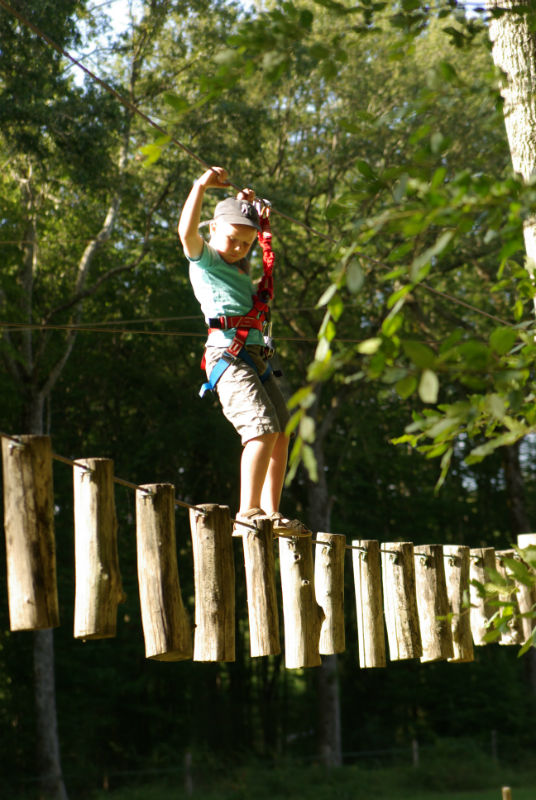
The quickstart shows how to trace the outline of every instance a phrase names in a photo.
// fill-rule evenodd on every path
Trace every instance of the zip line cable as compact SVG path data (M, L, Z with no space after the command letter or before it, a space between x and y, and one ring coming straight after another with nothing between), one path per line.
M208 170L212 166L177 138L172 136L159 124L146 114L127 98L98 76L53 40L38 27L4 0L0 0L0 6L51 47L85 73L89 78L97 83L127 109L139 116L148 124L162 134L169 137L170 141ZM441 297L455 304L461 305L498 323L510 327L515 327L514 323L509 322L482 310L460 299L443 292L434 289L427 284L421 283L415 287L421 287L426 291ZM272 211L293 224L295 224L329 242L336 244L336 240L301 221L289 216L272 206ZM230 186L238 191L241 189L230 181ZM14 242L8 240L4 243L14 244Z
M481 315L486 317L505 326L514 328L516 327L515 323L508 322L467 302L436 289L424 283L421 283L417 285L422 287L427 291L438 296L476 312Z
M12 323L0 321L0 330L11 331L25 331L30 330L45 331L75 331L78 333L96 333L156 336L183 337L206 338L206 332L171 331L139 330L115 328L93 327L81 324L75 325L41 325L37 324L33 325L24 323ZM317 337L286 337L278 336L278 341L301 342L318 343ZM364 339L337 338L336 341L351 344L360 344Z

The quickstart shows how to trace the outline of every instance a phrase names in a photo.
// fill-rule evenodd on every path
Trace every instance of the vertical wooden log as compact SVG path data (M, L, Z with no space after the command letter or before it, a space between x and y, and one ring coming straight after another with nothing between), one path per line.
M124 599L121 583L117 544L117 522L114 495L113 472L113 461L105 458L90 458L77 461L73 469L75 548L75 592L74 637L85 639L110 638L116 635L117 607Z
M380 547L378 540L353 540L351 545L355 548L352 552L359 650L359 664L363 668L386 667L386 654L382 591Z
M165 661L176 661L192 658L192 639L191 628L181 595L176 551L174 486L170 484L150 484L136 489L137 553L138 579L146 658Z
M448 599L444 566L443 549L442 545L420 545L415 548L415 560L417 603L423 650L421 661L426 662L449 659L454 656L451 627L449 616L450 609Z
M12 631L48 629L59 625L54 528L54 511L51 442L49 436L33 435L23 435L16 437L20 444L2 437L3 482L4 492L4 522L6 541L7 573L10 625Z
M446 545L442 548L444 552L445 575L450 611L452 615L451 626L454 654L450 660L454 662L469 662L474 660L474 653L472 636L471 632L469 599L470 593L470 551L468 546Z
M470 599L471 607L470 618L473 641L476 646L486 645L485 636L488 630L487 623L493 614L493 610L485 599L481 597L476 587L471 582L470 589ZM491 548L472 548L470 552L470 580L484 584L490 580L485 569L496 569L495 549Z
M199 505L195 510L190 510L190 521L193 547L195 594L195 616L194 661L217 661L226 662L235 660L235 574L232 541L232 531L229 507L213 504Z
M513 608L513 615L508 622L508 630L502 633L498 641L502 645L519 645L523 643L523 631L522 622L519 616L518 590L512 596L509 592L499 593L499 600L511 603ZM514 576L503 559L514 559L516 554L513 550L496 551L496 567L499 574L506 580L513 580L517 590L519 585L514 579Z
M536 603L536 587L529 587L519 582L519 590L518 595L519 609L521 614L529 614ZM521 550L530 546L536 547L536 533L526 533L524 534L519 534L517 538L517 545ZM525 642L532 634L536 621L533 617L527 616L522 616L522 625L523 635Z
M390 657L393 660L420 658L423 653L417 605L413 543L409 542L394 542L381 544L382 562L382 570L385 616Z
M279 622L275 581L275 563L273 539L273 522L266 517L258 517L251 521L257 530L248 529L244 525L241 529L243 545L247 594L250 641L250 653L252 657L278 655L281 651L279 631Z
M315 569L314 578L316 597L317 602L324 612L324 619L322 623L319 644L319 653L323 655L331 655L344 652L345 648L344 591L344 575L346 538L344 535L319 532L316 536L317 542L323 543L315 545Z
M320 630L325 614L316 601L314 586L314 573L311 536L291 537L281 537L279 539L279 547L284 626L285 656L286 667L290 669L317 666L321 664L319 649Z
M527 547L532 546L536 547L536 533L525 533L517 535L517 543L518 547L522 549Z

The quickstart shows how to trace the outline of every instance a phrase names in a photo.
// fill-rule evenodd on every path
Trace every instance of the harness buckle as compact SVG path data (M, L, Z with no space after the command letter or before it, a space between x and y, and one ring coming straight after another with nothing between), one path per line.
M220 316L215 318L210 318L206 321L209 328L215 328L221 330L227 330L226 317L224 316Z

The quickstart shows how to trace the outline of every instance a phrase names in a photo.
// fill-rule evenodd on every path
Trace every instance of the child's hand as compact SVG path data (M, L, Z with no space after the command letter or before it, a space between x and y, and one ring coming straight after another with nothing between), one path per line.
M255 191L249 188L245 188L237 194L237 200L244 200L252 204L255 200Z
M227 171L223 168L219 167L212 167L203 174L196 182L206 188L224 188L229 186L228 175Z

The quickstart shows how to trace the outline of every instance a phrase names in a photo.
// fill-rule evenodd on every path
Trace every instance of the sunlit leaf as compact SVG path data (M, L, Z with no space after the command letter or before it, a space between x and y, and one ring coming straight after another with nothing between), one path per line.
M439 390L439 381L436 374L431 369L425 369L422 374L418 389L420 398L425 403L436 404Z

